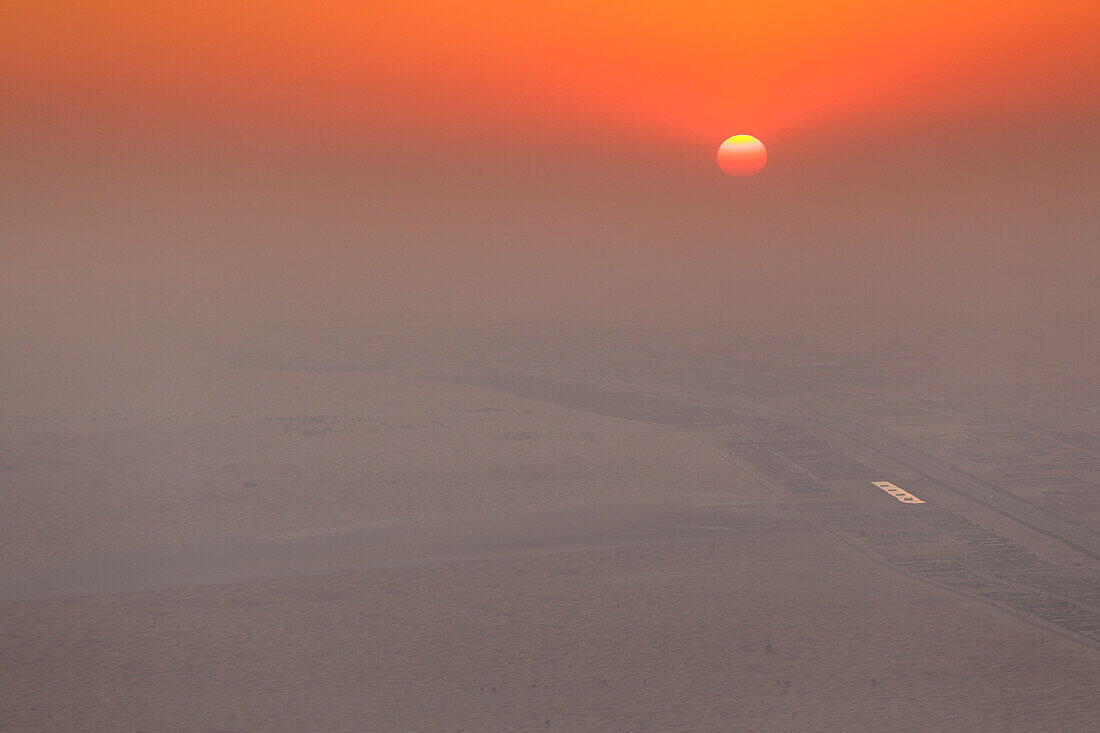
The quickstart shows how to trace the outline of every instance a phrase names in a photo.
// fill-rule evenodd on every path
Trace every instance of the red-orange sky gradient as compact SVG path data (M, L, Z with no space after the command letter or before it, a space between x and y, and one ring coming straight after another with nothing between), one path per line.
M270 294L251 303L261 313L277 302L292 311L322 292L337 312L369 290L451 311L607 314L635 322L679 312L718 318L742 308L791 307L813 314L911 308L919 321L929 310L1032 311L1040 300L1082 312L1096 300L1100 106L1100 3L1063 0L924 2L766 2L437 0L425 2L202 0L12 0L0 4L0 242L10 283L58 273L85 283L92 272L109 273L111 286L83 286L104 299L122 291L119 278L153 292L206 293L211 301L255 287ZM733 182L715 164L717 145L738 132L757 136L769 149L767 168L751 180Z
M429 136L436 146L459 140L508 138L570 141L585 138L718 142L737 131L750 132L769 143L829 124L866 131L926 119L981 118L1038 109L1068 113L1097 104L1099 3L1067 0L961 0L951 4L865 0L760 2L639 0L632 2L466 0L407 2L212 0L148 3L135 0L8 0L0 10L0 84L7 124L17 126L63 121L67 126L209 134L226 132L381 140Z

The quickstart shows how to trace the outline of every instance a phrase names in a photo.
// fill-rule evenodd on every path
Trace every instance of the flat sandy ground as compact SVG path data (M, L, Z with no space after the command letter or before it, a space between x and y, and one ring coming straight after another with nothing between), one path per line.
M1096 730L1100 667L1097 654L989 607L900 575L818 528L679 428L603 417L478 388L377 373L247 369L151 338L120 357L106 345L98 362L56 365L45 379L40 364L9 359L0 491L0 730L102 730L641 731L820 730ZM15 340L22 353L48 355L48 348Z

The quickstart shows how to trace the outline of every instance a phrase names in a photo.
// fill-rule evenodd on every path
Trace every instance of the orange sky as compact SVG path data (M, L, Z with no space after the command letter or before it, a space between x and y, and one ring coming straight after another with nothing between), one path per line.
M1100 4L1090 0L959 0L950 4L864 0L761 2L640 0L633 2L475 0L372 2L297 0L7 0L0 8L0 90L11 101L0 114L10 124L36 124L46 117L128 127L229 128L388 139L435 134L441 146L456 138L501 135L569 140L589 136L717 142L736 132L749 132L767 140L833 123L871 129L921 118L963 118L1029 110L1072 113L1100 97L1098 50Z

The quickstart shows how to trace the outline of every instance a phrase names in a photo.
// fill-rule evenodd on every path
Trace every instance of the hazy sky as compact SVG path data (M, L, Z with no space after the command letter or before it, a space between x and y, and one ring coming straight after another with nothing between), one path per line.
M421 2L14 0L0 6L0 128L3 132L4 250L12 285L53 270L95 292L96 272L132 280L159 293L174 278L186 292L340 293L341 304L376 286L412 301L547 313L592 311L643 320L671 311L715 313L751 303L872 312L896 308L997 312L1060 300L1073 313L1093 308L1097 255L1100 5L1093 2L963 0L949 5L921 2L619 2L464 0ZM769 148L769 167L747 182L725 179L713 162L718 143L734 133L756 134Z

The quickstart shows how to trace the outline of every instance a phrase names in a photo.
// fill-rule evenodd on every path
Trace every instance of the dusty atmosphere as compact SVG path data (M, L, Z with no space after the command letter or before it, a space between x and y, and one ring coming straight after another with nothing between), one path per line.
M0 731L571 731L1100 731L1100 97L1100 5L1065 1L921 3L502 2L38 2L0 7ZM720 143L740 132L757 137L751 177L731 178L716 163Z
M730 265L730 289L651 270L672 255L651 243L655 260L612 267L578 251L579 271L540 281L501 258L480 274L403 271L397 252L369 267L360 253L339 254L352 273L305 256L312 240L281 224L320 220L366 237L359 206L332 201L314 177L248 181L245 214L215 216L215 192L164 212L155 197L176 197L184 174L98 198L93 188L41 183L92 252L115 236L151 249L117 247L114 257L14 258L4 276L1 566L0 711L6 730L779 730L1091 730L1096 722L1100 653L1100 436L1094 293L1074 290L1000 293L1017 275L974 271L977 295L947 272L932 298L878 302L885 288L855 274L791 272L782 256L757 258L751 278ZM286 243L275 264L200 247L182 255L156 243L206 226L209 240ZM25 236L52 247L34 190L16 198ZM929 263L891 276L909 298L933 280ZM924 503L905 504L872 482L890 482ZM860 262L859 247L848 243L833 255ZM293 181L300 210L281 210ZM210 190L241 180L208 177Z

